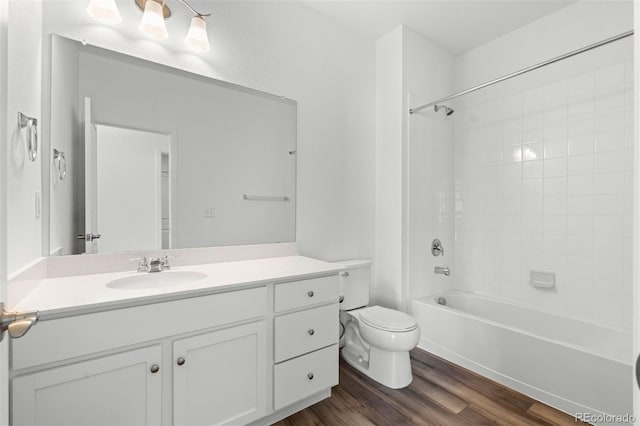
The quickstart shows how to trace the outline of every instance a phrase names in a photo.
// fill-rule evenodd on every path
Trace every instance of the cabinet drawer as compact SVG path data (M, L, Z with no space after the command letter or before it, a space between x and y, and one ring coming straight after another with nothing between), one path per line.
M313 394L338 384L338 344L332 346L280 364L274 367L274 409L277 410Z
M39 322L22 338L12 340L13 369L15 370L86 355L202 329L210 328L239 321L266 316L267 307L266 287L255 288L140 306ZM179 313L179 318L173 313Z
M276 316L274 329L275 337L274 347L275 351L274 357L276 363L338 342L339 320L338 303L333 304L277 317Z
M339 297L339 284L338 275L311 279L279 284L275 285L275 311L280 312L292 309L301 308L321 303L337 302Z

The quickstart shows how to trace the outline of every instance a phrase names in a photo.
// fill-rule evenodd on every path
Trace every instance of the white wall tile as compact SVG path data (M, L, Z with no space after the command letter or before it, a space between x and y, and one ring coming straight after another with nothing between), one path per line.
M584 195L593 194L594 190L594 175L577 175L575 176L568 176L568 184L567 195Z
M544 177L544 196L566 196L568 189L568 178L563 176L564 177Z
M539 197L543 196L544 180L545 179L540 178L536 179L523 179L521 182L521 188L522 196L527 197Z
M596 93L601 92L608 92L613 88L624 86L625 76L625 66L624 62L615 64L596 70L594 74L594 85Z
M567 235L567 247L566 254L572 256L593 256L593 247L594 241L593 237L578 235Z
M582 98L588 96L593 95L595 88L595 79L594 72L588 72L583 74L582 74L571 77L568 80L568 96L570 99L577 98Z
M560 314L616 325L630 327L631 319L624 306L631 297L633 248L630 236L633 228L633 155L635 144L632 125L634 120L632 98L629 93L633 66L623 62L577 75L493 101L498 112L489 113L484 109L475 122L466 122L465 142L456 141L456 183L463 183L456 190L459 217L456 221L458 239L465 244L456 260L458 267L464 265L464 280L457 287L474 289L496 297L536 306ZM542 291L527 285L531 269L555 271L557 287L550 291ZM499 172L489 168L498 161L496 152L503 154ZM499 144L490 140L496 132L500 132Z
M572 156L587 154L590 154L594 152L594 137L592 132L587 133L569 136L568 141L568 154Z
M578 216L583 215L592 216L594 213L594 195L569 195L567 199L568 206L567 213L569 215L574 215Z
M568 142L565 136L564 138L548 140L545 137L544 146L544 158L546 159L560 157L566 157L568 152Z
M601 236L616 237L620 240L620 244L622 247L622 239L620 238L624 236L624 222L622 221L620 216L594 216L594 236Z
M594 234L594 216L590 215L574 216L576 215L569 215L567 221L568 219L568 229L567 233L571 235L575 235L590 236Z
M566 158L553 158L555 159L544 160L544 178L550 177L567 176L568 164Z
M624 196L620 194L610 195L596 194L594 197L594 215L618 215L622 216L624 209Z
M568 176L577 175L581 175L592 174L594 169L594 159L593 154L589 154L585 155L575 155L569 156L568 161Z
M618 172L614 173L607 173L599 174L595 175L594 180L594 186L593 186L595 194L621 194L625 192L625 174L622 172Z
M551 196L549 197L544 197L544 215L567 215L567 211L568 205L566 196Z
M531 161L540 160L544 158L544 146L542 140L534 142L524 143L522 147L522 161L525 162Z
M624 151L611 151L607 152L599 152L594 155L594 169L595 173L607 173L621 171L625 171L625 155Z
M619 128L617 129L610 129L597 132L594 135L594 148L595 152L600 152L621 150L625 149L625 128Z
M570 138L576 136L589 135L593 134L594 128L595 127L594 120L594 116L590 116L578 115L580 116L570 117L568 121L568 135Z
M519 176L518 179L527 179L542 178L544 174L543 171L543 161L532 161L534 162L529 162L521 164L521 169L522 173L520 178Z

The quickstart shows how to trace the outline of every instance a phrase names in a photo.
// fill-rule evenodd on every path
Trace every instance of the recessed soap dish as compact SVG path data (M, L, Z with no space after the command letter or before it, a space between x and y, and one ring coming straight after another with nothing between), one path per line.
M555 273L553 272L540 271L536 271L530 270L530 276L529 285L540 288L551 288L555 286Z

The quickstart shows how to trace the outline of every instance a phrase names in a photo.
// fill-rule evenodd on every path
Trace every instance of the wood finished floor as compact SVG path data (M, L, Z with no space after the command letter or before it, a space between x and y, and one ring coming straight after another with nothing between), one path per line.
M383 425L395 426L406 425L577 425L574 418L522 394L419 349L414 349L411 353L414 380L408 388L397 390L389 389L373 381L340 360L340 384L332 389L332 397L324 400L279 422L277 426L320 425L346 425L350 426Z

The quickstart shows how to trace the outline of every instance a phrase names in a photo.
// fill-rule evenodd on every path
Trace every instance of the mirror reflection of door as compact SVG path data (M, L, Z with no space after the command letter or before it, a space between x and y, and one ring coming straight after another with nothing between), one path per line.
M90 210L94 212L96 229L89 231L101 235L98 240L94 240L96 253L170 248L170 217L169 162L171 135L147 131L97 124L95 128L96 142L95 173L87 173L87 178L95 177L95 184L87 183L86 188L95 188L96 194L86 200L95 200L96 206Z

